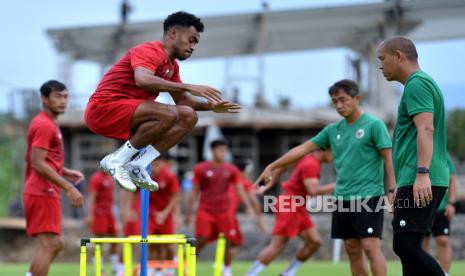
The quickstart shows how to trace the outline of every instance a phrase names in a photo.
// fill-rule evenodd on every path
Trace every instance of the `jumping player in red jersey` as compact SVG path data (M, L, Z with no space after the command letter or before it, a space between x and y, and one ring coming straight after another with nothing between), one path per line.
M177 12L168 16L164 22L164 33L161 41L143 43L132 48L107 72L90 98L84 116L88 128L98 134L108 137L121 140L127 140L118 150L106 156L101 162L101 167L112 176L114 181L123 188L132 192L136 190L136 185L154 191L159 187L150 177L144 168L161 154L178 143L195 125L197 121L197 115L195 111L205 111L209 110L219 113L236 113L240 111L240 105L225 101L221 97L221 92L216 89L202 85L185 84L181 82L177 60L184 60L190 57L200 40L200 34L203 30L204 26L200 19L193 15L185 12ZM169 92L177 105L168 105L160 103L154 101L160 92ZM143 151L139 150L145 147Z
M179 205L181 197L180 190L180 185L176 175L172 172L168 162L165 158L167 156L163 156L152 163L151 172L151 177L158 183L159 187L156 193L150 193L149 222L149 226L148 233L158 235L175 234L174 212ZM150 245L150 259L163 260L174 260L174 250L172 245L166 244ZM175 275L174 269L165 269L162 275Z
M322 243L322 241L313 221L309 216L305 206L297 206L293 212L291 208L284 208L284 202L297 202L297 199L293 201L291 197L300 197L305 201L307 195L313 196L331 193L336 184L330 184L322 186L319 185L320 173L320 164L326 162L332 162L332 154L328 151L316 151L301 158L296 164L288 180L282 184L284 190L275 206L276 210L276 219L275 226L273 230L273 238L269 245L260 252L255 262L247 274L247 276L257 276L285 247L288 241L298 235L303 240L305 244L298 252L287 269L279 275L288 276L293 276L301 265L318 250ZM278 203L282 202L283 207ZM281 170L280 174L285 171Z
M63 248L63 241L61 237L61 208L60 189L65 192L73 207L80 208L83 204L83 198L80 192L69 181L75 184L80 182L85 178L81 172L63 167L64 157L64 151L62 135L56 120L59 115L65 112L68 100L68 92L65 85L55 80L50 80L43 84L40 89L43 111L33 118L28 128L27 141L26 168L24 192L24 205L26 220L26 228L27 234L35 238L37 245L29 270L26 275L43 276L47 275L51 263Z
M217 239L222 232L227 240L227 248L225 258L225 267L224 274L227 274L232 261L231 256L230 245L237 242L233 218L230 211L231 204L228 191L231 186L235 187L241 199L245 204L250 217L254 217L254 213L253 208L240 182L240 171L232 164L226 162L225 158L228 152L228 147L225 141L219 140L214 140L211 145L213 160L201 162L194 167L193 188L188 200L185 217L185 224L189 226L194 207L194 203L200 194L200 201L197 209L197 213L195 225L196 239L196 246L199 254L206 244Z
M98 237L109 237L116 236L116 225L113 213L113 197L114 187L112 183L112 177L100 169L92 174L89 182L88 203L89 209L86 219L90 229L91 234ZM110 244L110 262L112 265L114 271L117 271L121 265L117 250L117 244Z

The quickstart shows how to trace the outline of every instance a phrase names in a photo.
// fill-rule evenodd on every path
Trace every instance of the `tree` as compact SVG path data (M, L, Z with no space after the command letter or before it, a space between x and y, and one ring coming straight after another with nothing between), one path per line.
M455 109L449 113L447 120L448 149L452 155L458 158L460 162L465 161L465 110L461 109Z

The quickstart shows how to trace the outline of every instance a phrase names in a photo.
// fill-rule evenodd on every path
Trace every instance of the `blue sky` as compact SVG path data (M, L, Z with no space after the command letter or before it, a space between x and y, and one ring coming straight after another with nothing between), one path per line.
M0 18L0 34L2 38L0 61L0 94L6 95L15 88L38 88L45 80L58 77L59 60L57 54L45 32L49 28L55 28L118 22L120 0L97 0L64 1L52 0L34 1L18 0L4 2L1 7L4 12ZM326 90L336 80L347 77L348 67L346 62L350 51L343 49L325 49L316 51L307 51L267 55L265 59L266 68L265 73L266 97L272 104L276 103L279 95L290 95L294 106L306 108L326 104L328 100ZM465 90L465 79L461 75L460 70L465 62L465 56L461 53L465 46L465 38L460 40L422 43L417 44L422 68L434 77L441 86L446 97L446 105L452 107L465 102L465 98L460 91ZM162 19L171 13L180 10L185 10L200 16L259 11L261 7L260 0L238 0L232 1L200 0L193 1L177 0L164 1L132 0L133 10L130 17L131 21ZM220 88L224 86L224 69L225 63L223 59L206 59L181 62L181 76L185 82L207 84ZM90 95L98 82L98 67L91 63L79 62L73 68L72 94L84 99ZM269 2L271 10L275 10L381 1L319 0L273 0ZM250 58L235 58L232 63L233 72L240 72L253 75L257 73L256 59ZM242 83L241 103L249 106L253 101L254 85ZM8 101L4 100L0 102L0 109L4 109Z

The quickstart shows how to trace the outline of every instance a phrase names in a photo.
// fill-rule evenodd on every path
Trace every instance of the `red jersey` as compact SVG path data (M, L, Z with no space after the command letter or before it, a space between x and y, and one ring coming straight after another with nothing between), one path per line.
M104 213L108 214L108 213L112 214L113 198L113 194L114 186L112 180L112 176L108 175L101 171L97 171L92 175L90 179L89 190L96 193L96 197L94 207L94 213L98 213L100 214Z
M141 66L151 71L156 76L174 82L181 82L179 74L179 67L176 60L170 60L166 54L163 46L161 42L145 42L130 49L118 62L114 64L104 76L100 82L96 90L90 99L95 101L117 99L146 99L153 100L158 96L158 92L148 91L135 85L134 72L136 67Z
M230 207L229 189L235 185L240 184L240 172L237 167L229 163L215 164L209 161L198 163L194 169L193 185L199 185L201 194L200 199L199 209L209 212L215 213L228 211Z
M310 155L306 155L297 162L289 178L283 185L284 190L289 193L293 195L297 195L306 196L307 192L304 183L304 179L315 178L320 179L320 168L321 164L314 156Z
M156 211L160 211L167 207L172 196L176 193L180 191L180 185L176 175L171 171L169 166L161 166L157 174L152 174L152 179L158 183L159 189L155 192L150 192L150 208L152 208Z
M44 112L41 112L33 118L28 128L27 141L26 168L24 194L43 196L60 198L60 193L59 188L41 176L31 165L31 151L33 147L47 150L46 163L59 174L62 174L64 158L64 150L61 132L56 122Z
M241 200L239 196L235 187L231 186L229 190L229 195L231 203L231 210L234 214L238 212L237 211L241 203ZM241 175L240 183L243 187L246 192L249 192L253 190L253 184L250 180L246 178Z

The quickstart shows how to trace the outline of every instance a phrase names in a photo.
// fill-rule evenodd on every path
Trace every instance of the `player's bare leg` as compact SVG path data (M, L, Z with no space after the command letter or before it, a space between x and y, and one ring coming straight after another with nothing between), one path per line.
M259 253L255 262L250 269L246 274L248 276L254 276L259 275L261 271L265 269L268 264L282 251L288 242L289 238L282 236L273 236L271 243L266 247Z
M44 276L48 275L50 265L55 258L62 249L64 245L61 237L55 234L51 233L44 233L42 234L38 234L36 238L37 247L30 266L29 271L32 275L37 276Z
M361 239L362 246L365 253L368 258L370 265L371 271L374 276L384 276L387 274L387 270L386 261L384 256L381 250L380 239L378 238L372 237L370 238L365 238Z
M304 245L298 252L294 258L289 266L281 275L290 276L294 276L301 264L309 258L320 248L322 244L322 240L318 232L314 226L313 228L305 230L299 233L299 237L304 241Z
M368 267L364 259L363 252L363 248L360 239L345 239L344 242L345 249L348 255L350 263L351 272L353 276L368 276L369 272Z
M138 173L132 173L132 179L138 186L151 188L150 187L156 185L154 181L150 178L150 175L142 170L161 153L165 152L172 147L177 144L194 128L197 121L197 114L191 107L185 106L172 106L162 105L168 109L165 113L166 120L163 133L158 130L160 122L152 120L159 115L150 115L150 113L161 104L151 102L140 105L134 114L133 123L137 124L139 118L145 119L152 118L151 121L146 121L140 124L136 127L136 131L134 135L129 141L137 148L142 147L148 144L146 151L142 152L137 156L128 164L132 172L140 172Z
M437 236L436 239L437 249L437 253L439 260L439 262L443 270L447 273L449 272L451 264L452 256L452 251L450 242L448 236L442 235L444 236Z

